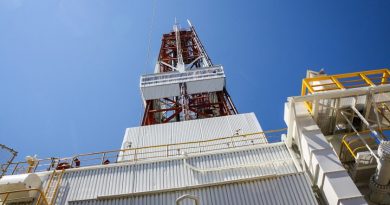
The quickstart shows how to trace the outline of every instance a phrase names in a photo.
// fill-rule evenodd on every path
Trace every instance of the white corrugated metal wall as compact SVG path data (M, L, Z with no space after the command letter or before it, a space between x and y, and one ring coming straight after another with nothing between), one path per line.
M219 117L195 120L170 123L136 127L131 128L127 128L121 148L126 149L128 144L131 143L132 148L165 144L171 144L192 141L207 140L212 139L233 136L238 129L240 134L259 132L263 131L254 113L246 113L244 114L232 115ZM265 137L263 142L266 142Z
M89 199L93 199L99 196L105 196L161 190L173 189L217 183L225 182L231 180L241 180L243 179L276 174L285 174L298 172L284 143L276 143L274 144L260 145L260 147L238 151L231 151L222 153L206 154L202 156L195 156L187 158L187 163L200 169L205 169L231 167L241 167L220 171L203 172L196 171L186 166L183 159L174 159L162 161L134 164L114 164L91 169L75 169L67 171L64 175L57 200L58 204L65 204L67 201ZM252 165L249 167L244 167L247 165Z
M110 205L114 204L119 205L171 205L175 204L175 200L179 197L185 194L190 194L199 198L201 205L236 205L240 204L251 205L257 205L261 204L268 205L281 205L285 204L292 205L315 205L317 202L311 190L310 184L305 173L296 173L293 174L263 179L213 186L179 191L175 191L160 193L148 194L144 194L137 196L133 196L118 198L95 200L75 201L68 203L72 205ZM186 200L180 205L194 205L193 201Z

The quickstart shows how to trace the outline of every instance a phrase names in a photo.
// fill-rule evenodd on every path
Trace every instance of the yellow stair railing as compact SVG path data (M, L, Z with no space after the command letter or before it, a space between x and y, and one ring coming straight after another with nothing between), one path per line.
M32 205L54 205L62 179L65 170L54 170L51 174L48 182L46 188L45 193L40 189L35 188L19 190L11 191L0 193L0 205L15 203L19 203L27 201ZM33 193L32 195L36 197L30 197L31 193Z
M355 160L358 152L368 151L368 149L365 143L357 136L355 132L353 133L345 134L342 139L340 148L339 157L342 162L350 162ZM368 135L364 136L364 138L365 142L366 141L368 146L372 149L376 149L378 148L378 144L375 139ZM378 131L379 136L383 139L387 140L387 138L383 132L383 131L388 130L390 130L390 128L382 128L384 129ZM370 130L366 130L364 131L358 133L360 134L367 134L371 132Z
M27 193L36 192L37 196L31 200L34 200L30 203L28 204L35 205L50 205L47 201L45 195L42 191L41 189L22 189L24 190L19 190L4 192L0 193L0 205L3 205L15 203L15 204L20 202L24 200L28 200L31 198L29 197L11 197L14 195L19 195L25 193Z

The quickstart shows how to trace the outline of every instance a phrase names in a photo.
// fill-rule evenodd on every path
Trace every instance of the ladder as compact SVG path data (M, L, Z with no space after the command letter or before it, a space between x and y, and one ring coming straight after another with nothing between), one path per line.
M45 194L48 205L51 205L55 203L56 196L60 185L61 183L62 178L65 171L65 169L61 169L63 170L53 170L52 174L51 174L50 178L46 187Z

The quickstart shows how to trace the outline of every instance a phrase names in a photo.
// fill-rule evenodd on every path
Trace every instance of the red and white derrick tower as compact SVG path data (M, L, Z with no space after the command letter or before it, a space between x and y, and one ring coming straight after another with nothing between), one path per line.
M189 120L231 115L237 114L237 111L225 87L225 74L222 66L218 65L213 65L202 44L194 28L188 20L189 29L181 29L176 23L173 27L173 31L163 35L158 60L156 64L154 73L141 76L140 85L145 107L145 110L141 125L148 125Z

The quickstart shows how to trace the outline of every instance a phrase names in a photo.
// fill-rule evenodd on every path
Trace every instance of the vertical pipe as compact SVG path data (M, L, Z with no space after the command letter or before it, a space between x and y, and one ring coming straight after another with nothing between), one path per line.
M378 152L379 158L376 173L370 178L370 182L369 186L371 191L369 196L370 200L376 203L381 204L390 204L390 195L389 197L390 189L390 171L389 173L390 167L390 142L388 141L382 141L380 145L379 144Z
M378 150L378 154L380 158L377 169L377 173L375 177L376 182L381 185L388 185L390 181L390 142L388 141L387 141L380 144Z

